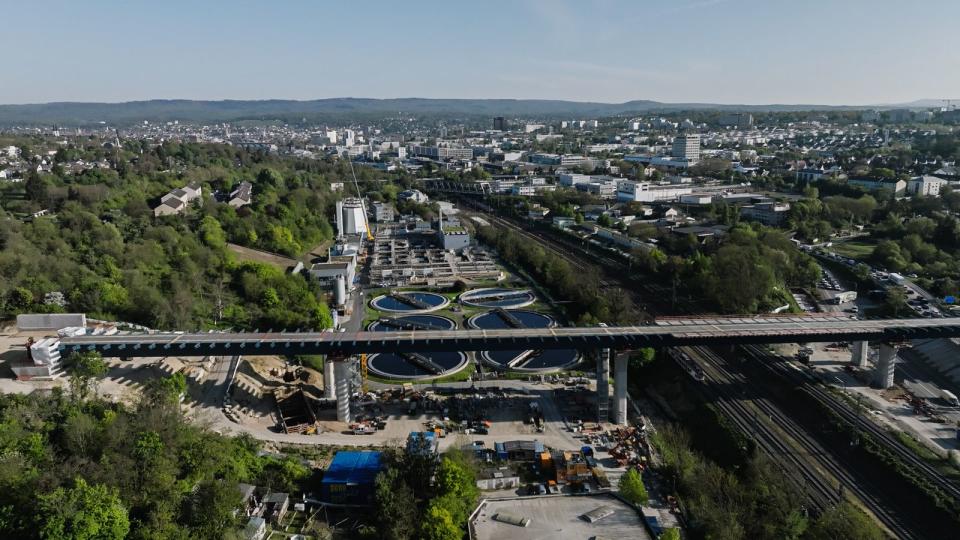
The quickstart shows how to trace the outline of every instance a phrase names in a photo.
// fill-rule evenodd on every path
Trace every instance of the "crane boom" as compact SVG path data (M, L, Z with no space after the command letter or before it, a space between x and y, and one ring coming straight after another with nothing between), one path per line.
M348 161L356 191L361 204L361 208L363 215L367 240L372 242L374 239L370 229L369 222L362 194L359 189L357 178L348 151Z

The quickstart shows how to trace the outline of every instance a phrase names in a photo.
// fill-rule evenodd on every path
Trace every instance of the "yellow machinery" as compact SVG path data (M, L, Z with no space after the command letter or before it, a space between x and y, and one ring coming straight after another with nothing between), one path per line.
M363 353L360 356L361 382L361 393L366 395L367 391L368 370L367 363L367 354Z

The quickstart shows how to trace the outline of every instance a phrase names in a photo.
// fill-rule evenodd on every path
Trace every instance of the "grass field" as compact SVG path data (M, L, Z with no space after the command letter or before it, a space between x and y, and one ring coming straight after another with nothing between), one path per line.
M283 271L295 265L297 261L287 257L277 254L228 243L227 245L228 249L236 254L240 260L258 262L271 265Z
M875 243L858 241L850 241L848 242L839 242L834 244L830 249L842 256L858 260L865 260L871 256L875 247Z

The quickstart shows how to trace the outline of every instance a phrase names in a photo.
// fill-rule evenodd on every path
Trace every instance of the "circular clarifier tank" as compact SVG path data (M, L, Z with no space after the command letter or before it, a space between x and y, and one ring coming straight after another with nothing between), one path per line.
M479 353L480 358L496 369L523 372L546 372L569 369L579 363L581 355L575 350L562 350L546 349L544 350L511 350L483 351ZM471 328L480 329L544 328L555 326L555 321L551 316L528 310L509 310L497 309L471 317L467 323Z
M457 351L449 352L399 353L381 353L368 356L367 367L372 373L386 378L419 380L446 376L463 369L467 364L467 357L465 353ZM405 315L391 318L382 318L371 323L367 329L371 331L387 331L452 330L456 328L456 324L450 319L434 315Z
M434 293L419 291L403 291L378 296L370 302L371 307L383 312L411 314L418 313L425 313L441 309L448 305L449 301L445 296Z
M461 294L459 300L462 304L475 307L490 308L516 309L528 306L536 300L535 296L530 290L524 289L490 288L482 288L469 291Z

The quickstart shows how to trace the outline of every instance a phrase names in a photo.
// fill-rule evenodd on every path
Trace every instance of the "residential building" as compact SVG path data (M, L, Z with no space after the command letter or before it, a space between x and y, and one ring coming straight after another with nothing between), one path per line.
M700 144L701 142L699 134L686 134L677 136L673 142L672 153L672 157L684 160L690 163L696 163L700 158Z
M394 208L390 203L382 202L378 202L373 204L374 212L374 220L379 223L393 222L395 218Z
M161 203L153 210L156 217L179 214L186 209L191 201L198 199L202 196L202 189L200 185L196 183L192 183L188 185L174 190L165 195L161 199Z
M243 540L262 540L266 537L267 529L267 524L266 520L258 516L253 516L249 518L243 532Z
M729 113L722 115L719 119L718 123L723 126L733 126L741 128L748 128L752 126L754 121L752 114L746 113L741 113Z
M565 229L574 226L576 222L575 218L563 216L552 216L552 222L553 226L561 229Z
M945 165L932 173L935 176L943 178L955 180L960 178L960 167L953 165Z
M414 202L422 204L429 202L429 197L421 191L414 189L406 190L398 194L397 197L398 201L402 201L411 200Z
M511 194L521 196L531 196L535 195L536 191L535 187L531 185L521 184L514 184L511 188Z
M233 191L230 193L230 197L228 201L228 205L235 208L250 204L252 201L252 185L250 182L244 181Z
M787 218L790 208L789 203L766 202L753 205L742 206L739 213L744 220L755 221L768 226L777 226L783 223Z
M880 178L849 178L846 183L851 186L860 187L870 192L879 192L884 191L892 193L894 195L901 195L906 189L906 184L905 180Z
M912 178L907 182L906 195L923 196L927 196L938 197L943 186L948 185L948 182L935 176L925 175Z
M692 188L688 187L666 187L654 186L648 183L644 183L628 180L621 180L616 183L617 189L616 195L618 201L637 202L649 202L671 200L677 200L680 196L692 193Z

